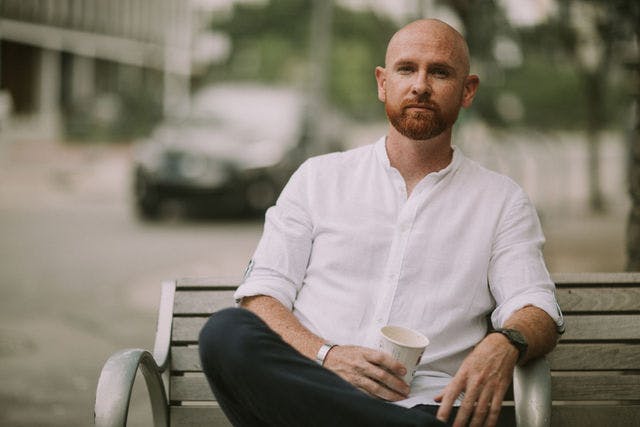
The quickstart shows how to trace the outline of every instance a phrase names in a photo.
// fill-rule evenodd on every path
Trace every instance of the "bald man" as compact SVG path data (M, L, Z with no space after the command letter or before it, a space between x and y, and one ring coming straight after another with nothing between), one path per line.
M378 97L383 102L390 125L387 134L372 145L308 159L293 175L274 206L267 211L264 232L235 297L240 307L220 311L211 317L200 334L201 360L210 385L226 415L236 426L378 426L495 425L516 362L523 364L552 350L563 327L552 283L540 253L544 239L535 211L525 193L510 179L487 170L467 158L452 143L452 130L460 109L471 106L480 78L470 73L468 46L462 36L450 26L438 20L419 20L404 27L390 39L384 65L375 69ZM381 326L401 325L424 333L431 340L410 385L402 380L408 368L377 348Z

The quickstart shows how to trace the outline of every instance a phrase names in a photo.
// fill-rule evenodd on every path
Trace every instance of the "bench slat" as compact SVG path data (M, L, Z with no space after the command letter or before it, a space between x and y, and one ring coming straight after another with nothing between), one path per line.
M178 317L174 318L173 325L172 343L193 344L197 343L199 333L208 318L204 317L194 317L186 318Z
M634 344L603 344L560 344L548 357L549 362L552 370L576 371L585 370L620 370L637 369L640 365L640 345ZM172 370L180 372L201 372L201 367L197 347L172 347Z
M236 277L194 277L188 278L181 278L176 281L176 290L189 289L209 289L214 290L233 289L237 288L241 281Z
M564 288L558 289L556 293L559 304L565 314L575 311L613 311L617 312L634 311L640 311L640 288L623 287L613 288L574 288L570 289Z
M598 401L615 400L619 401L630 400L640 400L640 375L599 375L563 376L552 375L552 399L559 401L587 401L594 400Z
M579 315L574 316L568 315L565 318L566 331L561 339L565 341L568 340L605 340L609 341L620 340L640 340L640 315Z
M211 407L201 406L170 406L170 421L172 426L206 427L216 426L219 427L231 427L232 425L227 419L220 407L216 405Z
M552 427L581 427L590 426L623 427L637 426L640 418L640 406L618 406L591 405L587 406L553 406L551 423Z
M202 372L202 369L199 357L198 348L196 347L171 347L172 366L172 370L179 372Z
M212 392L205 377L203 376L193 377L175 376L171 378L171 385L170 389L172 401L216 401L215 397Z
M563 341L570 340L606 340L610 341L619 340L640 340L640 315L582 315L580 316L565 316L566 332L562 338ZM177 343L196 343L200 331L207 319L206 317L174 317L172 342Z
M233 290L220 290L216 291L182 291L176 292L174 307L174 315L181 315L196 314L207 315L226 307L230 307L234 305Z
M595 400L599 401L610 400L640 400L640 375L613 375L600 374L596 375L574 376L552 376L552 399L558 401L584 401ZM177 376L171 378L171 401L216 401L212 393L204 376L192 377Z
M547 356L549 362L552 370L578 371L583 370L620 370L637 369L640 365L640 345L636 344L609 344L605 343L595 344L564 344L560 343L553 352Z
M640 364L640 346L636 345L620 344L560 344L548 357L552 370L615 370L636 369ZM172 347L172 370L180 372L201 372L201 367L197 347Z
M552 279L558 287L574 286L591 287L599 285L605 285L609 286L614 285L629 285L637 287L640 282L640 272L628 272L606 273L557 273L552 275Z

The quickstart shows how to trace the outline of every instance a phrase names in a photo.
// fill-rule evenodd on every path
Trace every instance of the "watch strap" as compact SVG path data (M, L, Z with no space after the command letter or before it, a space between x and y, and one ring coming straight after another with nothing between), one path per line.
M501 328L497 328L492 331L492 333L499 333L506 337L509 341L518 351L518 356L517 363L519 363L524 357L528 349L528 345L522 333L514 329Z

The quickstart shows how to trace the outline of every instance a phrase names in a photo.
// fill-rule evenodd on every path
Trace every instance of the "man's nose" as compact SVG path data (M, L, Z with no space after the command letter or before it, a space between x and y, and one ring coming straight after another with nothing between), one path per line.
M431 94L432 89L431 84L428 73L424 72L421 72L416 74L415 80L412 86L412 93L419 96L425 94Z

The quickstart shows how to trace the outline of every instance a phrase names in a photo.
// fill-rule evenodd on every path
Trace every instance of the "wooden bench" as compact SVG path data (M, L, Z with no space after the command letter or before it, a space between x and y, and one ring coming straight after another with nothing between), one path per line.
M515 409L519 426L547 426L550 418L552 426L637 426L640 419L640 274L621 273L617 274L569 274L555 276L560 304L565 314L567 330L556 350L547 357L552 371L543 358L515 371L514 378ZM148 388L156 426L230 426L215 400L201 371L197 346L198 333L211 313L233 304L234 286L209 279L183 279L163 284L156 337L153 354L141 349L124 350L116 353L105 363L97 387L95 410L96 426L125 426L132 385L139 368L143 372ZM507 401L505 410L513 409L513 403Z

